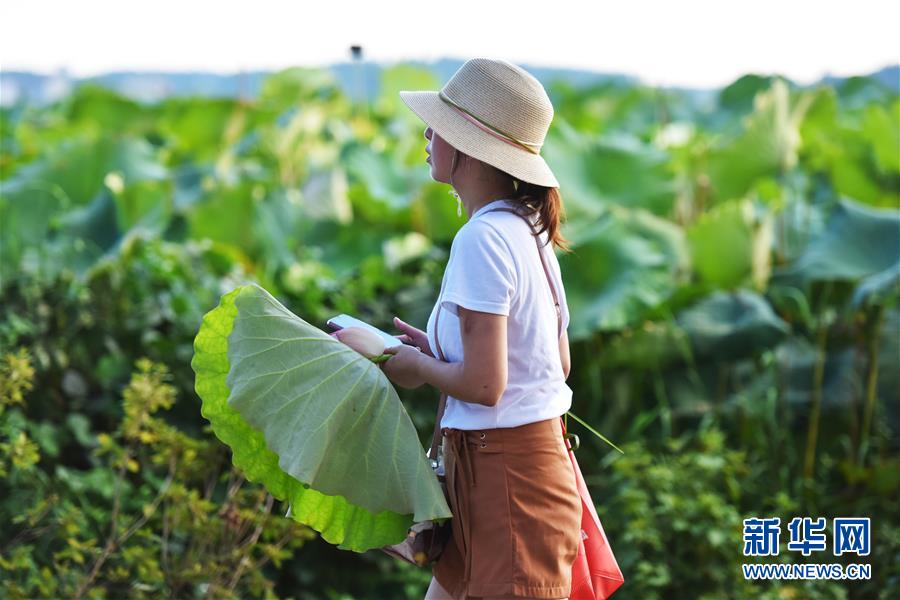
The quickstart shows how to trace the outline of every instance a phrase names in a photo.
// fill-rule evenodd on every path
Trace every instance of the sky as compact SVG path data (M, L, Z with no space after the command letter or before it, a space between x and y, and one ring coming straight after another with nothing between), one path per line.
M348 62L350 45L363 45L365 59L386 64L407 60L467 59L478 56L503 59L522 65L565 67L635 76L650 85L701 87L719 87L747 73L784 75L803 85L827 75L843 76L868 73L900 61L900 3L896 0L616 0L492 1L488 0L376 1L245 0L241 2L197 0L0 0L0 69L53 73L64 69L73 76L89 76L111 71L204 71L223 73Z

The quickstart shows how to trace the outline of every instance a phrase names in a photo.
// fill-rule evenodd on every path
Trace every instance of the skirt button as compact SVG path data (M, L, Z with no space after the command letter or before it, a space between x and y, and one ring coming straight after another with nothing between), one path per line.
M482 439L485 439L486 435L483 431L480 435L481 440Z

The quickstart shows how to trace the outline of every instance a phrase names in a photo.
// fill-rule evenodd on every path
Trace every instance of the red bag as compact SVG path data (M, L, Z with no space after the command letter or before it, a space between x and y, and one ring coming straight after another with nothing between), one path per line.
M624 583L624 578L607 539L572 449L566 438L565 444L572 463L582 503L582 537L576 559L573 564L570 600L606 600ZM564 439L566 435L565 420L561 417Z

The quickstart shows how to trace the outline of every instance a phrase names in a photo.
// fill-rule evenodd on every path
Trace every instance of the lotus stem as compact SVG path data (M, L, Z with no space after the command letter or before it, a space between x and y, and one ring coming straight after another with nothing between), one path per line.
M815 459L820 417L826 356L827 324L822 322L817 335L816 352L816 362L815 366L812 404L809 420L804 466L804 479L808 482L812 480L814 473Z
M883 321L883 308L878 306L870 320L871 327L868 333L868 341L869 367L866 386L866 401L863 418L863 422L859 450L859 464L863 466L868 448L872 420L877 400L877 383L879 363L879 352L880 332Z

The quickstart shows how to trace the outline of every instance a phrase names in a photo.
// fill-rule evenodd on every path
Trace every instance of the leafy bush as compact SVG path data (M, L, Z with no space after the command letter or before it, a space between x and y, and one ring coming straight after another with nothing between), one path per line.
M88 458L89 465L72 465L53 443L60 438L54 426L29 418L21 408L24 393L32 387L34 374L27 351L5 355L1 380L6 381L0 400L2 440L0 455L2 506L1 519L11 525L3 530L0 562L4 575L0 583L5 598L61 597L74 598L154 598L165 595L223 598L246 595L274 598L274 583L261 568L270 562L276 566L313 536L309 530L279 516L272 497L244 481L217 444L187 436L155 414L173 405L177 397L164 367L142 358L123 394L121 420L114 431L91 437L84 417L76 414L67 423Z

